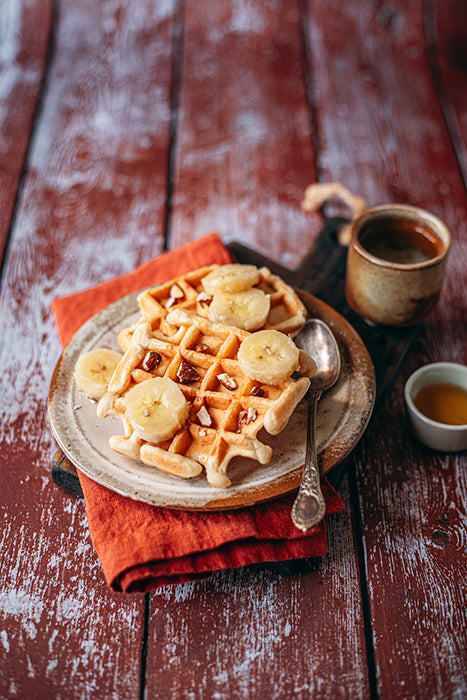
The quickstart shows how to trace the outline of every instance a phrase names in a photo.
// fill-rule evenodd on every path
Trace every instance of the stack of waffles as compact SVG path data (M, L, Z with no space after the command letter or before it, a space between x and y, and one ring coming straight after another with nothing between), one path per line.
M226 472L234 456L249 457L264 465L271 459L272 449L257 437L263 427L270 435L276 435L285 427L295 408L307 391L314 368L313 360L295 345L292 339L306 320L306 309L292 289L266 268L240 265L228 265L203 268L141 293L138 302L141 314L138 320L120 333L118 339L124 355L108 362L108 376L100 396L97 411L101 419L113 413L123 419L123 434L110 437L110 446L117 452L178 477L191 478L204 473L210 485L225 489L231 482Z

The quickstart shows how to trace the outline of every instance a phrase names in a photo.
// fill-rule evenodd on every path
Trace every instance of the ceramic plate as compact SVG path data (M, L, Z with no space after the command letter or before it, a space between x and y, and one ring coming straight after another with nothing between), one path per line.
M277 436L271 436L263 429L257 436L274 449L270 464L262 465L250 459L237 457L231 461L228 472L233 484L225 490L210 486L203 475L187 480L168 475L142 463L115 453L108 445L110 435L122 433L121 419L113 415L103 420L96 417L96 403L87 398L76 386L73 378L74 366L80 354L102 345L118 350L117 337L120 330L129 325L140 316L136 300L137 292L110 305L83 325L64 350L53 375L49 393L49 414L55 438L68 459L87 476L112 490L137 500L161 506L198 510L208 510L241 507L268 500L295 490L299 485L305 452L307 403L305 399L299 404L285 429ZM330 307L313 296L298 291L311 317L320 318L332 328L339 345L342 365L339 379L332 389L324 393L318 405L317 420L317 441L320 467L325 474L339 464L357 444L369 421L375 399L375 382L373 366L367 351L359 336L346 320Z

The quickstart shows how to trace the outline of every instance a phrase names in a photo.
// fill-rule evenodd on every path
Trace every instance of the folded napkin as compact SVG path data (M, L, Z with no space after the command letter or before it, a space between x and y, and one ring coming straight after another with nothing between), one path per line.
M83 491L92 543L101 561L107 583L116 591L146 591L168 584L173 584L208 576L214 571L251 564L321 556L328 550L325 520L306 534L298 530L291 521L292 494L267 503L235 510L214 512L193 512L157 507L122 496L100 485L78 471L79 480ZM206 265L231 262L232 258L217 234L210 234L176 250L168 252L136 269L131 273L78 293L57 299L52 303L61 341L65 345L86 320L112 302L127 294ZM343 501L324 477L322 486L327 506L326 514L338 512L344 508Z

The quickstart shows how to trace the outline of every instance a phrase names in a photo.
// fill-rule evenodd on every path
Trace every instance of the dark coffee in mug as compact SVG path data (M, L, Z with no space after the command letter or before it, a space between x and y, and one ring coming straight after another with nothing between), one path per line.
M370 255L389 262L399 264L419 264L430 260L438 256L443 251L443 243L433 232L416 221L394 217L388 217L368 222L360 231L358 237L361 245Z
M345 294L349 306L363 318L373 323L392 326L404 326L417 323L425 318L436 305L441 289L451 239L449 231L444 223L432 213L411 205L389 204L368 209L352 223L346 270Z

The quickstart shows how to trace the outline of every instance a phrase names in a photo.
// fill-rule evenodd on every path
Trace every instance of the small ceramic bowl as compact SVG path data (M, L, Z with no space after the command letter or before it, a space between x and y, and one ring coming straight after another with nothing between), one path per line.
M422 413L414 404L414 399L422 388L430 384L439 383L447 383L456 385L467 390L467 366L455 363L445 362L440 362L423 366L414 372L406 382L404 393L407 412L415 437L430 448L441 451L458 451L467 449L467 424L453 425L432 420Z

